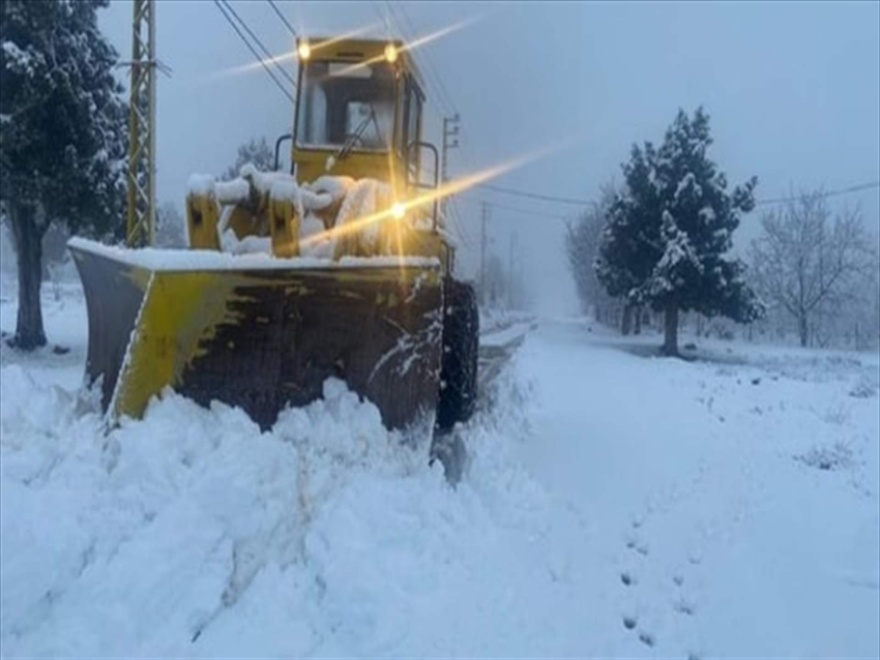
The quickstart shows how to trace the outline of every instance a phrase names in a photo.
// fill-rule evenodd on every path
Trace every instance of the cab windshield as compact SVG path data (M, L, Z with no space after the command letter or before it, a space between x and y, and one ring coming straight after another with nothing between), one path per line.
M296 137L298 146L315 148L336 147L347 144L354 150L390 150L394 116L394 73L387 63L357 64L342 62L313 61L306 63L303 69L297 116Z

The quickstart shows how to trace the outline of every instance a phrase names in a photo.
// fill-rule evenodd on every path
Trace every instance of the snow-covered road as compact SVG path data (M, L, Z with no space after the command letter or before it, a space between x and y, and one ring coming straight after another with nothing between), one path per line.
M627 341L575 323L545 324L528 346L519 365L521 375L539 384L540 405L533 417L534 438L520 445L524 461L543 485L567 499L587 523L586 548L592 579L582 584L592 633L584 647L589 653L638 655L651 649L662 657L717 655L780 657L876 657L880 651L880 537L878 502L880 419L877 357L717 346L693 363L650 356L658 338ZM611 630L631 640L596 645Z
M528 656L877 656L880 652L880 362L878 356L703 344L696 362L651 358L656 336L625 341L579 321L543 320L496 379L477 418L463 432L472 459L464 479L455 491L445 483L440 466L427 467L427 443L384 431L374 407L329 381L322 402L284 413L273 431L262 434L242 413L219 405L207 411L171 393L151 407L145 418L106 433L93 407L76 392L86 345L81 298L46 301L49 337L72 348L68 355L21 356L0 348L0 640L2 655L129 656L407 655ZM1 330L12 330L14 306L0 305Z

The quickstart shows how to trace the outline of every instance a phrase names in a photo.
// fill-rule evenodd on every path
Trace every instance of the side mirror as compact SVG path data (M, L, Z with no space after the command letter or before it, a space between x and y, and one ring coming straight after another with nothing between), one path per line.
M288 133L280 136L276 141L275 145L274 160L273 171L277 172L279 170L280 162L280 148L282 143L289 140L292 140L292 134ZM293 168L293 163L291 163L291 175Z
M414 182L414 187L419 188L436 190L439 185L439 152L435 145L431 143L423 141L413 141L407 146L405 165L408 178L409 166L414 150L416 158L420 158L420 149L425 148L432 152L434 159L434 178L433 185L429 184L425 185L418 181ZM435 199L433 205L433 226L436 231L438 218L438 200Z

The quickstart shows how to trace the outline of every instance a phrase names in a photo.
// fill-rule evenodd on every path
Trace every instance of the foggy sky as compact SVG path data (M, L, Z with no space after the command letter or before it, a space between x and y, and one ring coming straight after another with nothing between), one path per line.
M453 176L559 143L568 147L494 181L498 185L560 196L593 199L602 183L616 177L633 141L659 140L679 107L691 111L702 103L711 115L715 142L711 153L733 184L757 174L759 198L784 197L791 187L836 189L880 179L880 3L551 3L403 3L394 7L402 20L404 9L420 35L471 17L472 24L419 50L433 64L461 117L465 133L461 149L451 152L450 169ZM157 0L157 57L173 69L173 78L160 77L158 92L158 198L183 205L188 176L194 172L220 174L234 159L237 146L251 137L266 136L270 142L292 127L292 106L260 68L245 74L217 75L226 70L255 60L210 0ZM516 232L525 248L524 276L531 284L541 312L575 312L574 290L562 250L563 221L495 208L490 226L493 249L507 263L511 232ZM278 5L303 36L334 34L375 22L377 37L387 37L384 2L317 4L276 0ZM474 272L478 252L480 199L532 212L571 216L577 207L531 201L477 189L458 198L466 232L463 260L466 274ZM274 54L290 51L294 39L266 2L233 0L233 6ZM99 15L101 24L125 60L130 57L131 2L117 0ZM860 204L869 227L880 228L880 189L828 200L833 205ZM443 108L436 82L427 88L429 138L437 143ZM744 220L738 243L743 246L753 234L760 215L753 213Z

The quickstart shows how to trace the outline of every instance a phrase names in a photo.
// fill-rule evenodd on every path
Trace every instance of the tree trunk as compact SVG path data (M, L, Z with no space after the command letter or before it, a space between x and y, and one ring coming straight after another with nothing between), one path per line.
M798 319L798 328L800 344L803 347L807 347L809 342L809 331L808 320L806 314L801 314Z
M668 303L665 310L665 338L662 351L665 355L672 356L678 356L678 325L679 311L676 303Z
M632 317L633 307L628 304L624 306L622 323L621 327L621 331L624 336L626 336L630 334L632 327Z
M634 308L634 323L633 334L637 335L641 335L642 323L642 309L639 305Z
M17 253L18 269L18 308L16 332L9 345L24 350L33 350L46 344L46 340L41 310L40 292L42 280L42 231L36 226L35 210L31 207L11 207L10 212L10 223Z

